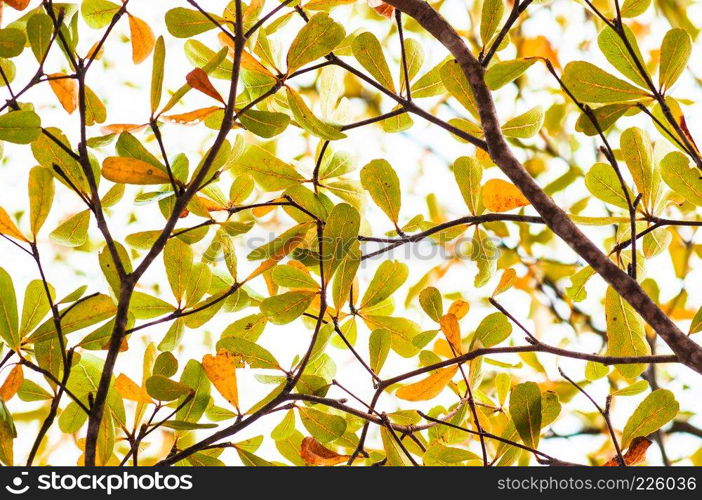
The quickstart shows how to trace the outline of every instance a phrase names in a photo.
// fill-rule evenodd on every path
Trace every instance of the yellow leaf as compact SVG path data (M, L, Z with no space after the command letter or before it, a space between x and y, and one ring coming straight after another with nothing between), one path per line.
M300 456L307 464L321 466L333 466L345 462L349 457L346 455L340 455L333 451L325 447L314 438L309 436L304 438L301 444Z
M128 15L131 39L132 51L132 56L134 64L139 64L145 60L151 53L155 45L155 38L153 32L148 24L140 18L130 15Z
M272 73L252 55L247 50L242 50L241 67L249 71L275 78L275 75ZM234 43L229 36L223 33L219 33L218 37L221 43L233 50L234 48Z
M446 337L455 354L454 355L463 354L461 342L461 335L457 317L452 314L446 314L440 318L439 322L442 331Z
M78 99L78 86L76 80L72 78L55 78L67 76L61 73L53 73L55 74L46 75L50 78L49 83L52 90L54 92L63 108L70 114L74 112L77 107Z
M507 290L512 287L516 280L516 272L513 268L509 268L504 270L499 282L493 293L493 297Z
M167 173L146 162L134 158L118 157L109 157L104 160L102 168L102 175L109 180L120 183L143 185L152 184L165 184L170 182Z
M22 365L16 364L12 369L4 382L0 388L0 398L4 401L9 401L18 391L24 379Z
M28 241L13 222L10 217L4 209L0 206L0 234L4 234L12 237L21 241L27 242Z
M419 401L430 400L437 396L449 383L459 368L455 365L440 369L416 383L401 387L396 392L396 396L401 399L411 401Z
M141 403L149 404L153 403L152 398L148 396L144 388L138 385L125 374L120 374L115 380L115 389L119 395L125 399L127 399Z
M495 212L503 212L531 204L516 186L506 181L499 179L490 179L483 185L482 192L483 205L490 211Z
M455 316L459 320L463 318L467 314L469 310L469 303L460 299L456 299L450 306L447 313Z
M223 108L216 106L201 108L185 113L163 116L164 119L177 123L184 124L189 124L202 121L215 112Z
M203 367L208 378L213 384L220 394L231 404L238 409L238 393L236 375L236 365L235 356L227 350L222 349L214 356L207 354L203 357L202 362Z

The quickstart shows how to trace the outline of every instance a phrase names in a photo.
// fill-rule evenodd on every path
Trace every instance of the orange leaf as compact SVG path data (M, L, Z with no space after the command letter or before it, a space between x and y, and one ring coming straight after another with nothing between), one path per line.
M205 209L209 212L226 210L229 208L222 205L208 198L200 196L196 196L196 198L201 207Z
M101 58L104 53L104 45L98 44L100 43L96 41L91 47L86 55L86 59L93 59L97 60Z
M16 364L12 369L0 389L0 398L4 401L9 401L18 391L24 379L22 365Z
M186 75L186 82L193 88L223 103L225 102L219 93L212 84L206 72L200 68L196 68Z
M21 241L28 242L27 238L22 234L5 210L0 206L0 234L4 234L12 237Z
M111 134L120 134L124 132L132 132L139 131L147 126L146 124L112 124L101 127L101 133L106 135Z
M441 329L453 350L455 355L463 354L460 329L456 315L451 314L447 314L442 316L439 321Z
M469 303L460 299L456 299L450 306L448 310L447 314L451 314L455 316L459 320L463 318L467 314L469 310Z
M380 0L367 0L368 5L376 11L380 15L389 19L392 18L394 11L394 7Z
M516 186L506 181L499 179L490 179L482 186L482 198L484 206L490 211L495 212L503 212L531 204Z
M67 75L59 73L46 75L51 78L49 81L50 86L64 109L70 114L74 112L77 107L78 97L78 86L76 80L71 78L66 78L52 79L55 77L62 77Z
M516 280L516 272L513 268L509 268L504 270L499 282L493 293L493 297L507 290L512 287Z
M257 217L262 217L274 210L279 206L276 205L269 205L257 207L252 209L252 214ZM283 202L287 199L281 197L273 200L275 202Z
M339 464L346 461L349 457L346 455L340 455L333 451L325 447L314 438L309 436L304 438L301 444L300 456L307 464L321 466L331 466Z
M203 367L208 378L213 384L220 394L231 404L238 409L238 394L236 374L236 363L234 355L230 352L222 349L214 356L207 354L203 357L202 362Z
M5 3L14 9L20 11L25 9L29 3L30 0L3 0L4 2Z
M558 55L547 38L541 35L533 38L523 39L518 47L519 56L524 58L529 57L538 57L547 58L556 68L560 68L560 65Z
M104 160L102 168L102 175L109 180L119 183L142 185L153 184L165 184L171 182L167 173L146 162L134 158L118 157L109 157Z
M148 396L144 388L138 385L125 374L120 374L115 380L115 389L119 395L126 399L138 402L139 403L152 404L153 402L152 398Z
M647 450L652 442L647 438L642 436L634 439L626 452L623 456L625 464L629 466L635 465L641 462L645 459ZM602 465L604 466L620 466L618 458L616 456Z
M140 18L130 15L128 15L131 39L132 51L132 56L134 64L139 64L145 60L151 53L155 45L155 38L153 32L148 24Z
M411 401L419 401L430 400L440 394L441 392L451 380L459 368L455 365L437 370L432 374L416 383L401 387L396 392L396 396L401 399Z
M163 116L164 119L177 123L186 124L202 121L215 112L222 109L221 107L213 106L211 107L201 108L185 113Z

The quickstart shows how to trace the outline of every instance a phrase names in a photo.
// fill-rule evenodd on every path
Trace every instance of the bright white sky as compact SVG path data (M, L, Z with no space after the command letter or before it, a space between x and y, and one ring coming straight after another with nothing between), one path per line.
M447 164L472 149L416 118L414 127L405 134L387 135L372 127L352 131L334 147L353 152L358 168L373 158L387 158L400 175L403 192L402 219L406 221L418 213L426 213L423 197L435 192L449 219L467 214ZM140 123L148 121L151 62L132 65L125 18L109 41L104 58L90 73L87 83L106 101L109 123ZM60 297L86 283L91 291L108 291L94 255L55 246L47 235L64 218L83 208L78 199L62 187L57 187L57 200L39 240L50 278ZM593 26L583 22L583 8L574 0L535 3L529 10L531 19L523 25L526 34L547 36L558 49L562 65L578 58L606 65L595 49L582 53L583 43L597 36ZM530 315L528 295L520 291L508 291L500 301L546 341L555 344L567 338L570 349L592 352L600 347L596 335L575 336L570 328L551 324L545 316ZM35 163L28 148L6 144L0 169L1 205L11 213L26 210L26 188L28 171ZM469 262L453 269L437 286L444 292L459 292L473 305L469 316L461 322L464 333L471 331L490 309L480 301L494 289L494 281L478 291L472 288L475 266ZM110 214L111 227L118 241L133 232L158 228L163 219L153 206L135 206L130 202L137 190L129 188L126 197ZM530 69L527 99L515 100L515 92L507 86L498 93L498 109L505 120L539 103L550 104L553 98L541 85L554 86L538 64ZM285 365L306 348L311 333L298 321L282 327L268 326L260 341ZM188 331L178 356L182 363L210 352L222 329L234 320L257 311L252 308L211 321L200 331ZM67 116L45 84L26 94L24 100L35 103L44 126L60 126L75 141L78 128L78 115ZM172 155L184 151L194 164L213 136L199 128L166 125L163 130L167 149ZM699 377L683 367L661 370L661 385L679 395L682 411L693 411L702 394ZM414 249L402 248L391 257L409 262L411 275L398 297L396 314L401 316L405 291L440 260L425 243ZM586 454L600 447L605 437L543 440L541 449L563 460L586 462ZM20 298L27 282L38 277L31 259L6 242L0 241L0 264L11 272ZM367 400L372 392L368 378L348 352L332 348L339 380ZM143 344L161 339L167 327L158 326L130 340L130 350L120 356L117 371L140 381ZM167 36L166 89L178 88L191 67L183 54L183 41ZM187 2L131 0L129 12L149 22L156 34L167 33L162 15L168 7L187 6ZM663 301L675 295L682 284L675 278L666 254L647 262L647 275L659 280ZM565 434L579 429L578 411L594 411L580 395L565 407L553 430ZM271 389L256 382L250 370L238 371L243 408L253 404ZM279 145L280 157L289 160L311 147L290 126ZM589 299L580 306L596 313L597 323L605 325L600 302L604 289L603 281L595 277L588 286ZM667 448L672 458L689 455L701 445L696 439L682 434L669 438ZM614 426L620 429L642 396L617 399L613 409ZM35 70L34 59L28 50L20 57L13 89L21 88ZM166 301L170 297L160 259L141 281L146 288L159 283ZM464 1L448 0L442 12L455 22L470 25ZM365 234L379 235L392 228L378 209L368 205L370 226ZM270 432L283 415L269 417L236 437L235 441ZM544 256L570 263L578 259L565 245L536 248ZM67 441L52 458L54 464L74 465L79 451ZM673 95L696 100L702 97L688 72ZM15 452L18 459L27 453L32 441L21 438L29 432L34 436L37 426L21 423ZM370 23L357 17L347 32L357 29L371 30L383 38L391 25L387 22ZM574 140L583 141L576 160L585 171L594 160L588 139L574 133ZM386 376L414 368L415 364L392 354L382 373ZM557 200L563 207L586 195L584 183L578 182L566 193L559 193ZM438 44L427 44L423 73L447 55ZM657 47L667 25L658 21L641 49L645 53ZM696 290L701 276L695 270L684 280L690 291L689 307L701 306ZM585 363L562 359L559 365L575 379L581 379ZM435 325L415 306L405 314L428 330ZM80 46L85 53L99 33L82 25ZM587 388L603 404L609 387L602 379ZM208 98L190 94L181 112L210 104ZM559 380L555 358L544 354L539 359L548 368L550 380ZM68 69L55 50L46 68L54 73ZM368 282L380 260L365 263L361 273L362 284ZM553 161L543 184L563 174L564 165ZM366 117L362 102L351 101L352 121ZM271 440L266 440L259 454L268 459L278 456ZM586 230L597 242L611 235L611 228ZM202 1L202 5L212 12L220 12L227 1ZM605 215L604 207L594 200L583 214ZM387 412L398 409L398 401L388 395L380 405ZM702 122L688 119L693 136L702 139ZM268 232L279 232L281 226L273 222L254 235L268 238ZM690 19L702 19L702 4L696 2L689 10ZM13 412L30 410L32 406L14 399L9 406ZM332 16L344 23L351 8L341 7ZM299 163L300 170L310 172L314 162L309 156ZM367 333L360 334L357 346L363 354L367 348ZM439 402L452 403L448 390L443 397L423 406L425 410ZM15 18L17 13L5 7L3 27ZM639 117L626 119L626 124L651 128ZM243 248L239 254L241 274L249 267ZM235 454L226 451L222 458L228 463L239 463ZM648 452L652 463L660 462L655 445ZM560 17L571 23L565 31L554 21ZM702 48L697 42L691 61L699 60ZM295 18L287 31L294 34L301 22ZM688 118L699 113L699 105L687 109ZM131 214L139 216L140 224L128 224ZM501 361L518 362L518 357L500 356ZM91 228L96 247L100 245L96 228ZM390 52L397 54L396 40L392 38ZM399 66L393 60L391 70L399 76ZM702 78L702 71L693 65L691 72ZM499 176L497 169L490 169L485 176ZM514 344L523 343L515 328ZM641 20L647 23L652 17L651 9ZM450 119L450 112L442 108L439 114ZM428 110L433 100L419 101ZM384 111L390 110L393 104L384 101ZM656 154L669 151L663 143ZM99 135L99 127L94 127L90 135ZM379 445L373 432L371 444ZM264 192L258 201L270 199ZM70 336L78 342L81 333ZM685 385L695 387L681 392ZM277 4L268 0L268 8ZM228 192L228 180L222 187Z

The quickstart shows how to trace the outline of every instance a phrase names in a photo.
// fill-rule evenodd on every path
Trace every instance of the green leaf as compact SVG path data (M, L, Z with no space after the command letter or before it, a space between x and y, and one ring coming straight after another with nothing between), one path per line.
M542 126L544 121L544 114L542 106L536 106L528 111L505 122L502 126L502 131L505 136L517 138L528 138L532 137L538 133Z
M370 367L377 375L381 370L387 358L391 347L392 335L388 330L382 329L378 329L372 331L369 337L369 343Z
M49 400L53 398L53 395L47 391L35 382L25 378L22 382L18 392L18 397L23 401L28 402Z
M589 191L597 198L605 202L621 208L627 208L628 204L617 175L611 165L604 163L595 163L585 175L585 184ZM633 201L635 198L628 187L629 199Z
M288 75L306 64L322 57L333 51L345 37L345 31L342 25L337 23L325 13L318 13L311 17L304 27L298 32L287 53L287 57Z
M484 0L481 13L480 30L480 35L483 45L486 45L497 31L500 25L504 12L504 5L503 0Z
M49 235L50 239L59 244L70 247L76 247L84 245L88 238L88 231L90 219L90 210L85 210L74 215L61 224L53 231Z
M112 258L112 254L106 244L99 254L98 258L100 267L115 296L119 296L120 292L121 283L116 266ZM132 269L131 262L129 258L129 255L124 247L119 243L115 241L115 246L116 252L127 273L131 273Z
M611 128L617 120L634 106L630 103L618 103L614 104L606 105L598 108L590 109L600 130L604 132ZM599 134L599 130L592 121L586 114L581 114L576 123L576 130L590 136L594 136Z
M498 62L489 67L485 75L485 82L490 90L496 90L513 81L521 75L530 67L535 63L537 59L515 59Z
M687 66L688 61L692 50L692 43L691 38L688 32L681 28L674 28L666 33L661 46L659 73L659 84L662 89L667 90L676 82Z
M612 287L608 287L605 299L605 308L607 328L607 336L608 344L607 355L614 356L644 356L650 354L650 347L646 339L644 323L640 316L635 311ZM624 365L616 365L617 370L624 376L628 378L633 378L641 374L646 368L646 364L626 364Z
M401 203L401 199L400 182L397 174L389 163L383 159L377 159L370 162L361 169L360 176L361 182L365 190L367 190L377 206L381 208L394 224L397 225Z
M594 381L602 378L608 375L610 370L609 367L600 363L592 361L587 361L585 369L585 378L590 381Z
M24 49L26 42L26 40L24 32L18 29L12 28L7 28L3 29L0 29L0 57L7 58L11 58L20 55Z
M216 25L211 21L202 13L197 10L178 7L170 10L166 13L165 18L166 26L170 34L178 38L190 38L216 28ZM208 13L212 18L218 22L224 21L222 18L214 14Z
M277 136L286 129L290 121L290 117L286 114L282 113L250 109L238 117L245 129L263 138L269 138Z
M317 118L308 107L300 95L289 87L286 87L287 101L289 107L297 124L305 130L318 137L325 140L336 140L345 138L347 136L340 131L339 127L326 123Z
M374 79L384 87L394 93L395 89L394 83L381 45L376 36L369 32L363 32L354 38L352 45L353 55L363 67L372 75Z
M302 182L304 179L295 169L292 165L284 162L266 150L256 145L248 145L246 149L236 163L235 168L237 173L246 173L252 176L258 185L266 191L274 191L283 190L295 184Z
M30 169L28 188L30 211L30 225L32 233L35 237L38 233L46 219L52 206L54 195L54 186L52 172L45 168L37 166Z
M217 342L217 350L221 349L225 349L233 354L241 356L251 368L261 368L278 369L279 365L275 358L267 350L255 343L238 337L226 337Z
M12 279L5 269L0 266L0 336L8 346L15 348L19 346L20 337L19 336L17 303L15 291Z
M207 264L200 262L193 265L190 272L185 294L186 299L185 302L186 307L191 307L198 303L209 289L212 281L212 272Z
M698 333L696 332L702 331L702 306L696 313L691 322L689 330L689 334Z
M107 111L105 106L101 99L94 93L90 87L85 86L85 94L86 110L85 115L86 125L89 126L105 122L107 115Z
M416 81L411 87L411 93L413 98L423 98L435 96L441 94L446 91L442 80L441 71L444 63L439 63L439 64L427 72Z
M324 278L327 284L347 256L351 255L358 236L360 225L360 216L357 210L350 205L345 203L340 203L333 208L326 221L323 232L322 258L324 273Z
M410 38L405 40L405 52L407 63L408 75L410 82L411 82L421 69L424 61L424 52L421 43L416 40ZM400 92L404 91L406 88L405 75L403 69L400 72Z
M191 388L184 384L170 379L160 374L155 374L148 378L145 383L145 387L148 394L155 399L159 401L173 401L192 392Z
M542 413L542 397L538 385L533 382L526 382L516 385L511 391L509 407L509 412L516 429L524 444L532 448L538 448L541 427Z
M474 338L476 342L485 347L491 347L500 343L509 337L512 331L512 325L506 316L500 312L496 312L488 315L481 321L476 330Z
M702 180L698 169L690 166L688 158L685 154L678 152L671 152L664 157L660 163L661 175L665 183L674 191L691 203L698 206L702 206Z
M499 252L494 243L486 232L476 227L473 240L473 246L471 255L471 259L475 261L478 268L478 272L475 277L474 283L476 287L483 287L493 277L496 271Z
M621 133L620 140L620 148L622 156L633 178L638 190L642 195L642 200L645 206L652 212L657 201L660 182L660 178L657 171L654 171L653 154L652 143L646 132L636 127L632 127Z
M385 426L382 426L380 430L381 437L387 460L387 465L392 466L404 466L409 467L413 465L411 460L407 456L402 448L400 447L395 438Z
M274 268L271 274L272 281L279 286L289 288L296 288L319 289L319 284L311 275L292 265L279 265Z
M129 307L129 311L137 319L149 319L165 315L174 312L176 308L167 302L146 293L135 291L132 296Z
M378 304L392 295L406 280L409 275L409 269L407 265L401 262L396 261L386 260L377 268L373 278L367 288L360 303L359 309L366 309Z
M189 282L193 267L193 251L191 247L177 238L171 238L166 245L163 254L167 277L173 293L179 305L180 304L186 291Z
M421 329L417 323L405 318L376 315L368 315L363 318L365 323L371 331L378 329L383 329L389 331L391 335L391 349L401 356L407 358L416 356L420 349L413 342L414 338L421 333Z
M68 310L61 315L61 324L62 332L66 334L77 331L113 317L117 311L117 307L109 296L102 294L97 294L86 298L73 306L69 306ZM31 335L30 340L33 342L39 342L50 338L56 335L56 331L53 319L48 319Z
M72 400L61 413L58 422L60 430L65 433L74 433L80 430L87 420L87 415L79 405Z
M600 33L598 37L598 46L608 61L623 75L633 82L642 87L647 88L646 81L639 71L636 60L645 68L644 61L637 43L635 36L627 26L623 25L625 35L629 44L632 48L635 55L636 59L630 54L625 43L619 35L612 27L605 27Z
M429 287L422 290L419 295L419 301L422 308L427 315L437 323L443 315L443 302L441 294L437 288L433 287Z
M621 16L627 18L635 17L645 12L651 4L651 0L624 0L620 10Z
M313 408L302 407L298 407L299 415L304 426L311 435L321 443L327 443L335 440L342 436L346 430L347 425L346 421L343 417L322 412Z
M645 380L639 380L632 384L612 392L611 394L614 396L631 396L639 394L649 389L649 383Z
M677 415L679 408L679 404L671 391L664 389L657 389L648 395L639 405L629 418L622 433L621 444L623 448L627 448L634 438L641 436L647 436L659 429Z
M0 116L0 140L18 144L27 144L31 143L38 138L41 133L41 121L38 115L33 111L23 110L11 111Z
M190 400L186 402L186 396L182 396L178 402L178 406L183 405L176 415L177 420L196 422L202 417L210 401L210 394L211 384L201 364L195 360L190 360L186 365L180 379L180 383L188 387L194 391L194 395Z
M163 37L160 35L155 44L154 50L152 71L150 99L151 113L154 114L158 108L161 101L163 88L165 61L165 45Z
M472 215L478 215L482 212L480 190L483 171L483 167L473 158L463 156L456 159L453 165L453 173L463 198L469 210Z
M562 79L563 83L573 94L575 98L582 102L589 103L604 103L623 102L642 99L647 96L646 92L602 70L598 67L590 63L582 61L576 61L568 64L565 68Z
M302 291L292 291L264 299L261 303L260 307L261 311L272 323L281 325L289 323L298 318L310 305L316 292Z
M42 61L50 45L54 29L53 23L47 14L41 12L33 15L27 22L26 32L31 49L37 61Z
M336 269L332 292L334 304L337 309L341 309L350 297L350 291L358 269L361 263L360 243L355 240L348 250L345 256L341 261Z
M111 22L113 17L121 9L120 5L104 0L85 0L81 6L81 13L86 23L90 28L99 29L106 27Z
M449 60L441 66L440 73L441 80L447 91L463 105L474 117L478 118L477 105L472 89L459 64L454 60Z
M589 280L595 273L591 266L586 266L570 277L571 285L566 290L566 295L575 302L579 302L587 298L587 291L585 286Z
M40 280L33 280L27 286L25 291L22 312L21 325L19 331L20 339L32 331L45 317L51 308L44 286L44 283ZM54 290L52 286L47 283L47 287L53 298Z

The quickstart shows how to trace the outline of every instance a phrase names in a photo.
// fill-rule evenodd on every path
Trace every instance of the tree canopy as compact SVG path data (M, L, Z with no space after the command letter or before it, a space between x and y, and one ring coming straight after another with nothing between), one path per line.
M699 46L695 15L702 7L687 0L258 0L153 2L142 0L2 0L0 32L0 140L3 146L0 185L0 460L5 465L468 465L472 466L702 464L702 446L680 435L702 437L700 398L702 309L697 292L702 253L696 229L702 225L702 155L695 141L702 131L693 114L702 93L702 75L692 62Z

